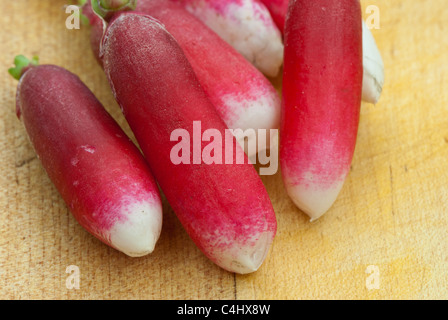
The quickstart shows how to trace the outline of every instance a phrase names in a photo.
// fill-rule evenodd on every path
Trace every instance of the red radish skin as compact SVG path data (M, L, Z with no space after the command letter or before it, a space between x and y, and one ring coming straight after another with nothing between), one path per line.
M111 22L103 39L102 52L103 65L116 98L148 161L160 186L172 208L192 239L208 258L226 270L239 273L247 273L256 271L264 260L276 232L276 220L272 205L263 184L254 167L247 162L247 156L245 164L173 164L170 158L171 149L178 143L170 141L171 134L177 129L185 129L193 137L193 121L200 121L202 134L206 129L216 129L224 138L226 127L200 85L192 68L179 45L160 23L151 17L134 13L123 13ZM235 139L236 148L240 148ZM223 142L222 153L225 153ZM203 142L202 149L207 144Z
M200 83L228 127L232 129L241 129L248 133L247 129L254 129L254 135L248 135L247 145L256 145L257 129L266 129L269 133L274 133L273 129L278 129L280 125L280 111L281 107L279 95L267 78L240 54L198 19L178 4L164 0L138 0L137 5L137 11L147 14L160 21L173 36L181 47L194 70ZM101 20L97 15L89 16L92 22L91 40L95 55L99 54L100 41L103 33ZM276 136L272 134L267 147L274 145ZM240 137L238 141L244 149L244 137ZM87 5L85 11L92 12L91 7ZM254 156L253 152L248 154L249 158ZM262 151L261 147L254 152Z
M64 69L53 65L43 65L26 69L19 83L17 94L17 107L18 117L22 120L33 147L45 170L76 219L85 229L106 244L133 257L142 256L152 252L160 234L162 222L162 207L158 188L146 162L141 153L107 112L89 89L75 75Z
M291 2L285 28L285 62L283 80L283 105L280 137L280 160L284 182L288 193L296 205L310 216L313 221L322 215L332 206L338 195L349 171L355 147L359 120L363 71L362 66L362 43L361 8L358 0L313 0L297 0Z
M370 30L364 22L362 23L363 35L363 75L362 98L364 102L375 104L379 101L384 83L384 64L381 55L374 38ZM287 13L288 13L288 5L290 0L261 0L269 10L273 18L281 32L284 32L284 25Z

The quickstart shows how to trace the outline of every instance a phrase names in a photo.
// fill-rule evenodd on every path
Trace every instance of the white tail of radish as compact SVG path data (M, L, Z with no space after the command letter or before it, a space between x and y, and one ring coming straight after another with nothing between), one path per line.
M363 101L375 104L379 101L385 80L384 71L384 64L381 55L374 38L370 30L364 21L362 22L363 31L363 88L362 97Z

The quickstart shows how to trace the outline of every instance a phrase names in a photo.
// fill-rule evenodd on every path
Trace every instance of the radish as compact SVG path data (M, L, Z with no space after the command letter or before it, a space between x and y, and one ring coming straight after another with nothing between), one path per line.
M285 26L285 59L283 79L283 107L280 134L280 159L284 184L289 195L297 206L310 216L312 220L317 219L329 209L337 198L349 170L356 143L361 98L363 73L362 62L362 25L360 4L358 0L297 0L291 2Z
M200 156L212 143L219 145L213 152L225 153L224 144L216 140L217 136L225 136L226 126L203 90L191 66L177 42L158 21L149 16L135 13L123 13L112 20L103 38L101 54L105 71L117 100L160 186L172 208L194 242L205 255L218 265L231 272L247 273L256 271L264 261L276 231L276 219L269 197L259 176L244 154L245 164L206 164L202 161L196 162L196 156ZM187 132L186 142L189 146L191 135L213 133L214 142L193 144L193 163L189 161L191 153L187 155L188 163L173 164L171 155L178 140L177 131ZM243 151L232 135L230 140L235 146L236 154ZM199 123L200 130L194 130Z
M109 114L105 110L93 94L80 80L77 76L62 68L51 65L36 66L36 61L31 62L22 56L17 56L16 67L9 71L15 78L20 79L17 91L17 116L22 120L33 147L45 170L76 219L85 229L106 244L132 257L139 257L152 252L161 232L162 218L162 207L158 188L146 162L140 152Z
M235 50L199 20L179 5L165 0L138 0L137 5L137 10L158 19L174 37L182 48L197 76L200 83L228 127L232 129L241 129L245 134L238 135L237 140L254 163L256 153L276 144L276 131L270 129L278 129L280 124L280 99L277 92L271 83L260 72ZM83 11L87 12L92 22L92 31L91 36L94 52L99 55L100 42L103 32L101 19L91 11L90 5L86 5ZM270 139L264 147L260 142L257 149L249 146L257 146L258 129L266 129L270 134Z
M366 102L375 104L379 101L384 83L384 64L381 55L371 32L363 20L362 31L363 29L363 66L364 72L363 79L362 100ZM261 0L269 10L280 31L283 32L286 17L288 9L289 0Z
M185 8L196 16L232 46L261 71L268 76L273 77L277 76L283 63L283 46L281 34L265 6L256 0L170 0L181 3Z

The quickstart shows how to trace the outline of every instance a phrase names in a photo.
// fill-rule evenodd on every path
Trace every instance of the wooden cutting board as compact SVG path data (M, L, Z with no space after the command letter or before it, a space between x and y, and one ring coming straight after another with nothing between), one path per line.
M287 199L280 174L263 178L277 214L278 232L266 261L256 273L242 276L224 271L208 260L193 244L168 205L164 205L164 223L161 237L153 254L142 258L130 258L104 245L83 230L69 213L64 203L43 170L28 141L24 128L15 115L15 95L17 83L6 73L16 54L39 55L42 62L60 65L79 75L127 132L131 134L112 96L105 77L89 50L89 27L69 31L64 27L67 15L63 9L64 0L48 1L3 1L0 22L0 298L5 299L397 299L448 298L448 12L445 0L362 1L363 11L372 3L380 9L380 30L372 30L385 61L386 83L380 102L376 106L363 103L357 146L350 174L336 203L324 217L313 223ZM66 268L72 264L80 268L80 289L68 289ZM272 81L280 88L280 78Z

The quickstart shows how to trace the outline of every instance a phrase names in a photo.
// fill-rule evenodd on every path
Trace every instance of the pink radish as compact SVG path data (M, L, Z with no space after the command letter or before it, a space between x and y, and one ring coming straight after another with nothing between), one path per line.
M178 42L194 70L200 83L228 127L232 129L240 129L248 135L238 136L238 141L243 148L247 137L247 146L257 145L257 129L265 129L272 133L271 129L278 129L280 124L280 100L277 92L271 83L252 65L216 34L195 17L179 5L165 0L140 0L136 3L138 11L149 15L159 20ZM99 51L100 41L103 33L101 20L98 16L89 14L92 24L92 32L91 37L95 53ZM262 149L261 143L258 149L246 147L248 157L254 158L256 152ZM276 135L271 133L267 147L276 144ZM93 13L88 4L83 11Z
M73 74L62 68L51 65L35 66L21 55L15 59L17 68L10 71L17 78L21 77L17 92L17 115L22 121L37 155L47 173L76 219L85 229L106 244L133 257L142 256L152 252L161 232L162 218L162 209L158 188L141 153L107 112L89 89Z
M297 0L291 2L285 28L285 59L283 81L283 107L281 129L280 160L284 182L288 193L296 205L310 216L312 220L317 219L329 209L337 198L349 170L356 143L361 97L363 71L362 66L362 25L360 4L358 0Z
M276 219L270 200L262 182L254 168L246 159L245 164L194 163L198 150L200 156L208 143L193 144L193 162L174 164L171 158L172 149L177 145L172 136L179 130L185 130L190 137L212 131L224 138L226 127L200 85L191 66L177 42L158 21L149 16L133 13L122 13L111 22L103 39L101 56L105 70L116 98L148 161L161 188L174 211L192 239L207 257L226 270L241 273L248 273L257 270L265 258L276 231ZM214 152L225 153L223 142ZM236 151L243 152L232 135L231 142L236 144ZM194 130L199 122L199 132Z
M281 34L265 6L256 0L171 0L182 4L185 8L196 16L232 46L261 71L268 76L273 77L277 76L283 61L283 46Z
M384 83L384 66L382 58L373 36L370 30L363 21L362 30L363 28L363 77L362 100L369 103L375 104L379 101ZM289 0L261 0L269 10L273 18L282 33L284 30L284 25L288 9Z

